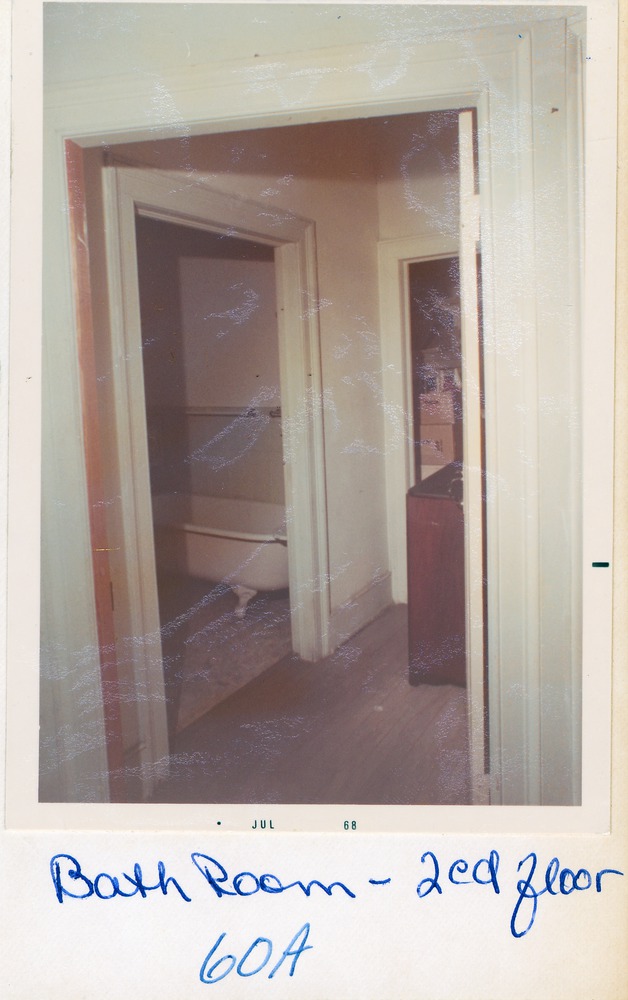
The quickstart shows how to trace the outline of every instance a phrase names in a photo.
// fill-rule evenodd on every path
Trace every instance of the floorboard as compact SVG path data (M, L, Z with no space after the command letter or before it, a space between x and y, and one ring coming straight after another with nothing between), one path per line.
M153 801L180 803L392 804L468 804L470 792L465 689L448 685L409 685L407 662L407 615L404 605L388 609L328 658L315 664L305 663L292 655L283 658L177 735L171 762L171 775L157 790Z

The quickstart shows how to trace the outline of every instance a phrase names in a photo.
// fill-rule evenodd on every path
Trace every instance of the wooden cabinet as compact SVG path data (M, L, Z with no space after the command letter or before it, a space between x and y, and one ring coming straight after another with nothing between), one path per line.
M466 682L465 629L464 518L459 496L461 484L459 463L453 463L408 491L407 498L409 664L409 683L452 684L464 686Z

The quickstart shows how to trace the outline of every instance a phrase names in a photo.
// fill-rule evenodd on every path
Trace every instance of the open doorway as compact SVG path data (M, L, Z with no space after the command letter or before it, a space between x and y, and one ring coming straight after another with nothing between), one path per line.
M272 742L278 753L301 762L296 787L266 774L261 792L274 801L319 801L330 794L329 774L321 791L320 755L329 755L332 771L343 758L342 744L361 718L368 719L368 748L349 745L335 793L339 801L466 802L469 788L465 693L445 690L408 692L407 607L394 608L386 541L390 519L378 457L383 451L382 399L375 386L380 376L378 238L386 228L417 225L406 199L408 170L423 195L426 148L430 173L448 163L447 186L457 184L456 112L256 130L249 133L201 137L191 145L152 143L122 149L119 166L110 155L105 166L110 304L128 368L140 361L130 399L133 454L144 454L144 474L134 471L135 498L125 515L129 536L147 521L156 529L143 537L142 570L130 598L145 610L158 634L170 737L170 778L164 787L149 786L147 794L197 801L228 795L247 801L248 769L239 758L245 735L264 733L290 691L290 708ZM288 555L289 577L269 589L280 597L235 601L229 584L259 590L226 567L207 573L200 552L217 532L204 522L209 504L232 508L241 501L285 508L285 525L272 523L268 539L254 538L256 548ZM189 761L216 760L218 737L222 767L204 768L194 788ZM192 152L199 166L192 175L174 173L178 156ZM261 656L263 642L274 629L287 649L275 643L268 663ZM392 786L383 758L408 761ZM331 343L327 382L316 372ZM315 638L308 648L299 632L299 617ZM260 774L266 770L261 752L250 749ZM320 432L322 449L301 447ZM155 658L144 666L149 680L158 672ZM416 752L416 727L424 733L424 750ZM144 597L154 572L156 599ZM245 664L247 628L254 660ZM367 545L356 525L370 524ZM219 530L220 546L236 527ZM335 712L321 710L333 693ZM379 636L390 638L390 652L384 653ZM299 326L310 334L304 338L299 356ZM284 628L289 610L292 642ZM166 170L148 163L155 154ZM294 171L284 173L289 152ZM405 721L391 728L389 715Z
M160 626L170 743L173 747L177 734L292 650L281 416L281 399L274 248L262 243L139 215L136 221L136 233L146 413Z
M465 479L470 473L464 446L465 437L463 391L468 392L469 380L465 378L462 334L460 257L450 255L410 262L407 267L407 279L410 346L412 438L414 463L407 498L409 663L410 683L451 683L466 687L469 677L467 650L468 580L477 578L481 592L476 605L481 611L482 645L481 707L477 717L483 720L483 731L477 739L484 744L484 773L489 772L488 730L488 635L486 550L485 428L480 254L475 261L477 276L477 372L480 378L470 401L479 411L473 415L479 427L479 446L471 459L478 463L481 486L478 523L466 527L482 539L475 552L482 559L478 573L465 573L465 561L470 558L465 546Z
M454 464L459 472L463 457L462 436L462 363L460 308L460 282L458 256L411 262L408 267L408 278L411 348L413 436L414 444L414 467L413 486L419 485L433 475Z
M169 769L177 733L292 649L307 662L324 656L328 629L327 525L320 409L306 405L321 383L316 311L305 311L302 303L316 300L313 225L284 211L267 220L258 205L160 171L100 166L104 195L108 310L111 321L103 333L100 379L101 434L109 437L105 483L114 625L125 699L124 751L128 770L141 776L141 795L146 798ZM279 617L266 606L273 593L283 605Z
M465 627L466 612L463 490L464 478L462 389L463 385L459 262L457 256L409 263L408 268L412 405L413 473L407 499L409 654L410 683L453 683L465 687L467 675Z

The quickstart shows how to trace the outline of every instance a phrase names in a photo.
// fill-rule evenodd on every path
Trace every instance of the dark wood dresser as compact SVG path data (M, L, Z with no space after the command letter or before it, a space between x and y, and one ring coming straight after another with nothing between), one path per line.
M462 468L460 462L453 462L411 489L407 495L408 599L409 639L409 680L414 686L421 683L466 685L465 626L464 519L462 505Z

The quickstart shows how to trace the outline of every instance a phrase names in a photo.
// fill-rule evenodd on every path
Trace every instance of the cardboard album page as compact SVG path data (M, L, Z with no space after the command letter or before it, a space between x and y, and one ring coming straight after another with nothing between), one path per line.
M628 995L626 576L626 214L622 175L622 6L611 0L574 4L4 1L1 10L3 279L2 320L2 458L6 524L1 555L6 574L0 906L3 941L0 992L10 1000L204 997L330 1000L621 1000Z

